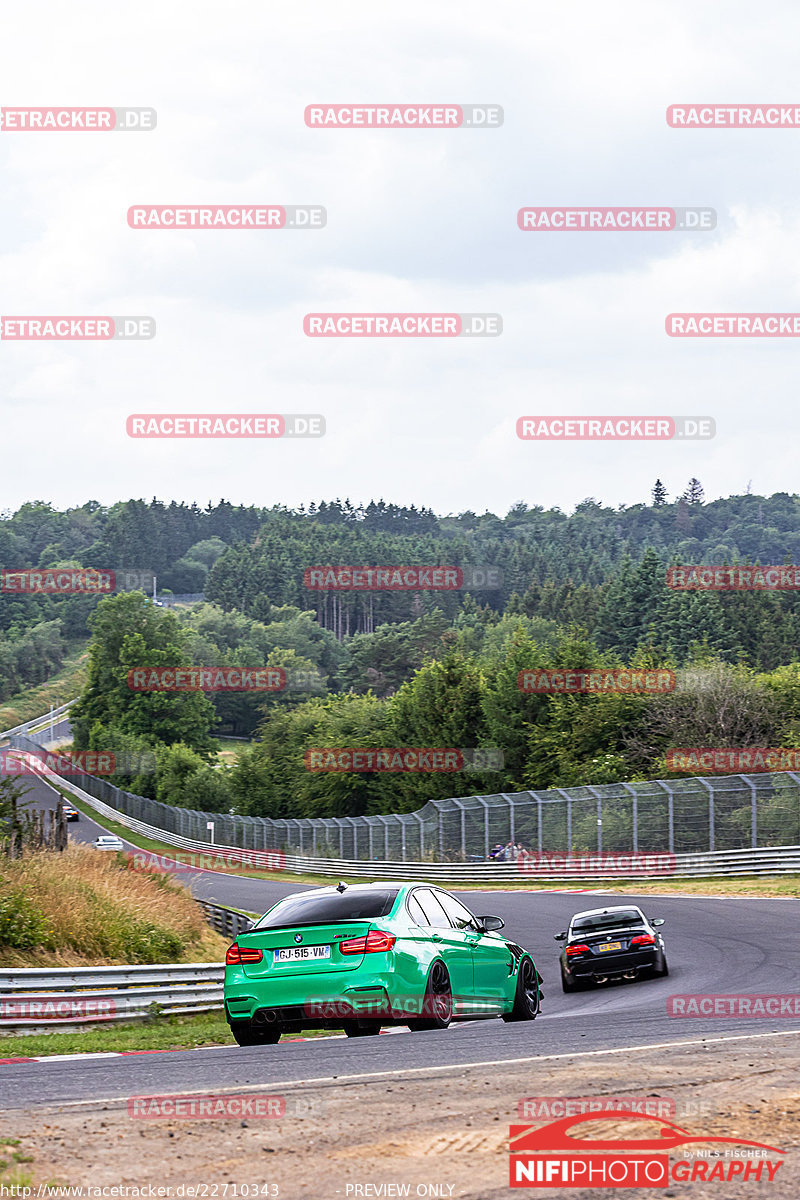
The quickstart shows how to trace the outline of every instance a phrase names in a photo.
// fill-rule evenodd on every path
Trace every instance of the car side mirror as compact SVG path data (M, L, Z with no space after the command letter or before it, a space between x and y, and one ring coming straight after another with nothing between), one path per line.
M479 917L485 932L496 931L504 927L505 922L501 917L493 915Z
M554 935L554 940L559 941L564 941L567 937L567 932L565 931Z
M651 919L651 923L654 927L661 926L665 924L665 919L661 918Z

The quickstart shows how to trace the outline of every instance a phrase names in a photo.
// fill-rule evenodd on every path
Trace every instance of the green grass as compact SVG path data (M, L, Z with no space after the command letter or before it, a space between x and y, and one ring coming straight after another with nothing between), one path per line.
M116 1024L112 1026L92 1026L84 1030L25 1035L0 1035L0 1058L26 1057L87 1052L146 1050L159 1050L166 1051L217 1045L236 1045L222 1011L195 1015L162 1017L153 1023ZM301 1036L330 1036L331 1031L306 1030ZM19 1144L11 1138L6 1144Z
M68 654L60 671L42 684L24 690L0 704L0 730L4 730L43 715L51 706L56 707L78 696L86 684L88 659L88 639L73 639L68 643L69 649Z

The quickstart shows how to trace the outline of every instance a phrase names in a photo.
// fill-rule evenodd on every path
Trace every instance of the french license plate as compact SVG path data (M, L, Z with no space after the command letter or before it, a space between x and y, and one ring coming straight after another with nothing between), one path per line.
M598 952L605 952L619 950L622 948L622 943L618 941L616 942L611 942L600 944L597 948Z
M317 945L315 946L302 946L274 949L274 961L277 965L279 963L331 959L331 945Z

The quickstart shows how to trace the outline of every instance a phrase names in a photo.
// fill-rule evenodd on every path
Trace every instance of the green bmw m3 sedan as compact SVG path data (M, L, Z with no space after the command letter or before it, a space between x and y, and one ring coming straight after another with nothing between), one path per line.
M376 1035L384 1025L404 1025L414 1030L446 1028L452 1020L500 1017L507 1021L533 1020L539 1013L542 981L530 953L498 933L505 923L497 916L476 917L451 894L433 885L417 883L341 884L293 894L273 905L251 930L240 934L226 955L224 995L226 1019L239 1046L277 1042L282 1034L312 1028L343 1029L348 1036Z

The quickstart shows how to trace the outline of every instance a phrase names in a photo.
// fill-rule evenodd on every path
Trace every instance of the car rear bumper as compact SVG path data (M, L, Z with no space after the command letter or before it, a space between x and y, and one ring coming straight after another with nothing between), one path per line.
M568 964L568 971L575 979L587 979L597 977L616 977L655 966L660 952L654 949L645 951L629 952L622 954L613 954L602 958L598 957Z
M312 977L289 977L267 984L241 974L235 981L225 981L225 1014L229 1022L277 1020L294 1024L301 1021L304 1028L340 1028L343 1019L373 1018L388 1021L402 1014L409 1006L409 997L393 997L390 979L382 975L366 977L360 972L355 979L352 972L330 972Z

